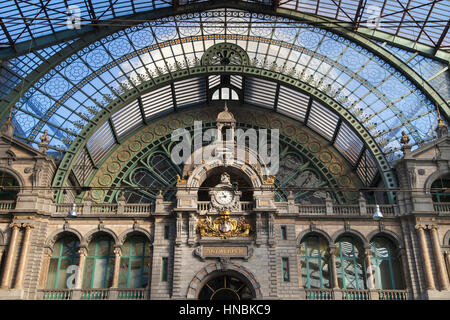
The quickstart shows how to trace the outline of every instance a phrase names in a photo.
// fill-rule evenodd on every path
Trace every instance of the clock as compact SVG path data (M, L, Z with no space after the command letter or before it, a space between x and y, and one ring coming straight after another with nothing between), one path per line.
M220 190L215 194L215 198L218 204L219 203L221 205L228 205L233 201L234 195L230 190Z

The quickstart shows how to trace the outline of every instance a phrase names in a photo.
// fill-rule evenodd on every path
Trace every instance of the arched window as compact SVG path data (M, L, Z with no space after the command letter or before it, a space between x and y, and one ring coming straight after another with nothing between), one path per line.
M76 278L76 274L79 264L79 255L78 251L80 242L79 242L78 238L70 234L64 234L58 239L54 245L52 255L49 264L46 287L48 289L70 289L74 288Z
M16 200L17 196L18 190L14 189L19 187L19 184L15 178L10 174L6 172L0 171L0 186L5 187L0 190L0 200Z
M441 177L436 180L432 183L431 188L432 198L434 202L450 202L450 174Z
M148 284L148 280L150 257L150 251L148 239L141 235L133 235L127 239L122 248L122 253L119 272L119 288L145 288Z
M366 284L366 280L364 258L364 251L360 242L349 236L343 236L337 241L336 260L336 266L338 277L338 283L340 288L347 289L367 289Z
M237 92L233 89L226 87L221 87L223 88L219 88L213 93L212 98L212 100L239 100L239 97Z
M83 288L106 288L111 286L113 276L115 255L114 254L114 240L108 235L103 235L103 234L95 237L90 243L88 247L88 253L84 267Z
M317 235L312 235L305 237L301 244L300 249L301 268L302 276L302 282L305 288L330 288L330 282L329 259L327 240L324 237Z
M375 286L378 289L388 289L386 290L404 289L403 278L401 268L401 263L396 254L397 249L391 240L382 236L376 236L371 242L371 254L372 270L374 274Z

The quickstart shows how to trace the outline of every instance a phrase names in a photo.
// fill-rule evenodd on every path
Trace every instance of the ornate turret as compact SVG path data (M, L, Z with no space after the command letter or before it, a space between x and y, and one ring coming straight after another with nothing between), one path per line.
M235 120L234 116L228 109L226 102L225 101L225 106L223 111L219 113L216 120L216 124L218 129L218 141L223 141L223 137L226 132L227 129L231 130L231 137L227 138L231 141L234 141L234 133L236 122L236 118Z
M236 123L234 116L228 109L226 102L225 101L225 106L223 111L219 113L216 120L217 124L221 123L226 124Z

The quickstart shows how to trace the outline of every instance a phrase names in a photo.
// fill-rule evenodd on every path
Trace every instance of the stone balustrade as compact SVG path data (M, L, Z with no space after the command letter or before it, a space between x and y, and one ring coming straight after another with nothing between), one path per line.
M70 300L74 299L91 300L149 300L149 288L100 288L98 289L39 289L37 298L41 300Z
M75 299L79 295L81 299L88 300L149 300L149 288L132 288L128 289L116 288L108 288L106 289L81 289L75 290L67 289L43 289L39 290L38 299L45 300L68 300ZM362 290L350 289L302 289L306 300L408 300L408 292L405 290L372 290L366 289Z
M440 213L450 213L450 202L444 202L440 203L433 203L434 211Z
M3 200L1 201L0 202L0 212L9 212L9 211L14 209L16 204L16 201L14 200Z
M67 216L69 212L75 210L77 216L93 215L106 216L110 215L139 216L155 214L155 204L149 203L101 203L87 202L79 204L65 203L58 203L53 205L52 215L57 216ZM361 208L361 205L331 204L291 204L287 202L274 202L279 215L298 216L310 215L319 216L323 215L330 216L372 216L375 210L376 205L367 205ZM391 217L396 216L396 210L395 205L378 205L384 217ZM0 201L0 213L7 213L15 210L15 201ZM258 210L253 201L240 201L240 212ZM435 212L450 212L450 203L434 203ZM197 201L197 211L204 214L209 211L209 201ZM158 214L170 211L173 206L173 202L164 201L159 207ZM156 204L157 209L159 204Z

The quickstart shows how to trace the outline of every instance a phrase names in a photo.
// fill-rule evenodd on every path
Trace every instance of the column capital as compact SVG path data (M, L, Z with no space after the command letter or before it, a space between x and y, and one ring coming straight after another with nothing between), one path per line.
M372 255L372 251L370 247L364 247L363 256L364 258L369 257L373 256Z
M426 226L421 224L416 224L415 227L416 230L422 230L426 229Z
M23 223L22 226L23 227L27 229L27 230L35 228L34 227L34 225L30 223Z
M22 224L18 222L14 222L10 223L9 227L13 229L17 229L21 228Z
M430 229L432 231L433 230L437 230L438 228L438 226L436 225L429 225L428 224L427 229Z
M78 252L80 255L81 256L87 256L88 250L88 248L84 246L80 246Z
M121 256L122 254L122 246L115 246L114 250L114 254L117 256Z
M328 251L328 252L330 255L334 255L336 254L336 250L337 250L336 246L329 246Z

